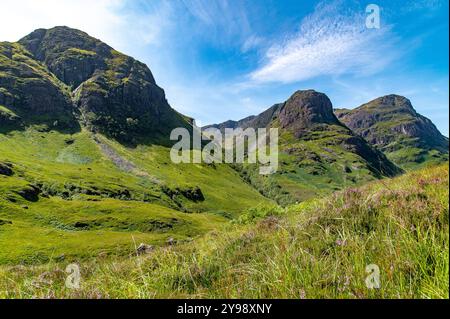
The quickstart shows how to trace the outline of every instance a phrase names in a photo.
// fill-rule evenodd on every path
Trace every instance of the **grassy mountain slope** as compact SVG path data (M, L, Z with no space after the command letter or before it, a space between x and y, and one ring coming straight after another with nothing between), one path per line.
M225 165L174 165L170 160L170 131L176 127L192 128L190 119L173 110L167 102L164 91L157 85L151 72L146 65L115 50L106 44L81 31L65 27L57 27L50 29L38 29L16 43L0 42L0 247L0 263L38 263L60 258L88 257L109 254L127 254L134 251L134 241L162 245L170 236L176 240L188 240L220 225L225 221L238 215L243 210L268 200L243 181L233 169Z
M360 188L350 188L323 199L317 199L283 209L273 206L250 210L237 221L221 231L214 231L195 242L158 249L150 255L119 260L98 259L94 262L81 262L81 290L71 290L64 287L66 275L64 271L65 262L33 267L0 267L0 297L10 297L135 298L298 298L449 298L449 264L448 165L417 171L391 180L377 181ZM368 289L364 283L368 275L365 270L368 264L377 264L380 270L380 289Z
M220 225L229 218L237 216L243 210L268 200L242 181L237 173L228 166L189 165L179 166L171 163L168 148L161 146L148 146L135 149L125 147L98 134L94 138L92 133L85 130L75 134L65 134L55 131L42 130L40 126L34 126L25 130L13 131L8 134L0 134L0 196L0 219L5 222L0 227L0 241L2 248L0 252L0 263L42 262L65 255L67 259L73 256L97 256L102 253L127 254L134 250L133 236L138 243L162 244L169 236L179 240L190 239ZM11 174L5 172L8 166Z
M394 162L406 169L412 169L420 167L424 165L436 164L448 161L449 143L448 139L441 134L429 119L417 113L414 109L409 100L404 97L396 95L390 95L378 98L352 110L342 109L335 110L339 119L355 132L365 138L368 142L381 150Z

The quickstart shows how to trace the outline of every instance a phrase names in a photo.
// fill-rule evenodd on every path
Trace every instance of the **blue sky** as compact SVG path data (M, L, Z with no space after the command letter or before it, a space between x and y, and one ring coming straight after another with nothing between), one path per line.
M81 29L122 51L143 61L150 67L159 85L164 88L170 104L179 111L193 117L202 125L220 122L230 119L236 120L262 111L273 104L286 100L295 90L312 88L327 94L335 107L352 108L379 96L394 93L408 97L419 112L433 120L443 134L448 136L449 106L449 41L448 0L379 0L364 1L344 0L338 1L260 0L99 0L94 2L86 0L17 0L1 2L0 40L13 41L37 28L65 25ZM365 28L366 6L372 3L381 7L381 29L369 29Z

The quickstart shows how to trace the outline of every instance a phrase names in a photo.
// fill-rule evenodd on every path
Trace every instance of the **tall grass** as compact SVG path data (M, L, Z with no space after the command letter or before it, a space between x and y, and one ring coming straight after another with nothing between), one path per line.
M341 191L326 198L305 202L285 209L270 207L251 210L224 230L212 232L191 243L164 247L149 255L116 260L99 258L80 265L82 273L81 289L75 290L66 288L63 283L67 274L63 271L66 264L52 264L36 267L0 267L0 296L4 298L183 298L433 298L449 298L449 258L448 165L418 171L389 181L375 182L360 188ZM366 267L374 263L380 268L380 289L369 289L366 285Z

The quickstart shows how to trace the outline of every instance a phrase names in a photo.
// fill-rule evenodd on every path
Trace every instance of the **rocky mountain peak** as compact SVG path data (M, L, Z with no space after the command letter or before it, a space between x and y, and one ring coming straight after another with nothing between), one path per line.
M21 39L19 43L32 53L36 59L44 63L52 73L56 75L60 80L74 89L82 83L92 77L96 72L111 69L115 62L120 62L124 72L129 72L136 61L130 57L120 54L116 51L106 44L82 31L63 26L47 29L38 29ZM146 73L146 79L154 84L154 79L149 70L144 73Z
M301 90L294 93L285 103L279 115L280 124L282 128L288 128L296 130L308 128L317 124L340 124L333 112L332 104L329 98L325 94L312 90Z
M383 151L390 156L396 162L400 164L411 165L424 162L431 157L431 159L438 162L448 160L448 139L441 134L432 122L432 121L416 112L409 99L399 95L392 94L377 98L354 109L350 110L346 109L336 110L336 114L340 120L356 133L364 138L370 143Z
M369 109L372 108L387 109L411 113L413 115L417 115L409 99L406 98L406 97L394 94L383 96L375 99L361 106L361 108L365 108Z
M10 122L14 114L20 117L28 114L27 110L31 108L36 111L33 115L32 122L38 123L42 120L36 117L37 113L41 114L47 108L51 108L52 122L61 123L61 119L70 119L65 122L79 122L90 130L101 133L121 141L134 143L140 140L154 139L167 141L173 127L191 127L189 120L171 108L166 99L164 91L156 83L150 70L145 64L115 50L108 45L84 32L64 26L47 29L38 29L23 38L16 43L0 46L0 69L6 76L0 78L1 89L0 94L1 104L7 107L0 116ZM76 114L77 119L72 118L71 113ZM58 105L59 113L53 112ZM12 54L13 49L21 54ZM14 96L21 97L13 100Z

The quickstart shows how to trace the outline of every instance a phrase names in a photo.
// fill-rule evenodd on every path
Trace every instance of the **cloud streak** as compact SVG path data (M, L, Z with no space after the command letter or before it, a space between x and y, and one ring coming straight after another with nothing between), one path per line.
M188 12L194 19L193 25L199 28L195 31L213 43L221 44L227 46L238 46L242 45L244 49L250 49L255 45L256 37L254 34L252 24L249 18L253 4L249 5L245 1L229 0L182 0L183 7L184 11Z
M365 25L365 17L364 9L356 10L343 10L340 2L334 2L330 4L319 4L313 13L305 17L302 21L298 32L280 43L276 43L269 48L265 54L262 65L249 75L251 82L257 83L274 82L288 83L306 80L321 76L349 74L358 75L369 75L382 70L397 57L397 50L394 49L395 39L388 26L384 26L380 29L367 29Z

